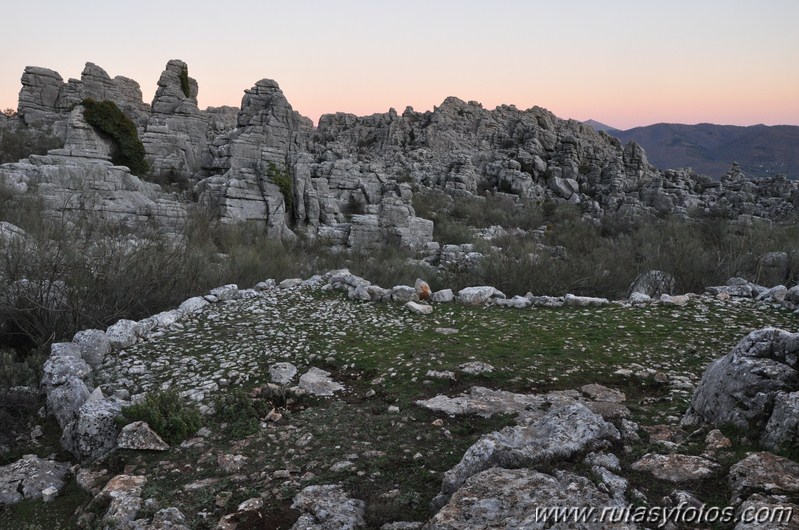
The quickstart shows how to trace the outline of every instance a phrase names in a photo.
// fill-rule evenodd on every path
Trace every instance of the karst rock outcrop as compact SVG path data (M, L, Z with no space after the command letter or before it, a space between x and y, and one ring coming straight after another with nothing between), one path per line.
M65 142L64 148L48 155L0 167L1 182L18 194L84 195L68 178L80 166L81 183L92 190L98 181L114 191L137 191L150 202L123 201L115 208L79 203L59 207L46 200L50 209L65 211L93 211L131 226L146 220L173 229L188 208L200 206L226 223L262 222L273 237L289 239L300 233L336 246L370 248L390 241L419 251L432 241L433 222L417 217L412 205L412 189L437 188L452 196L502 193L512 198L575 204L592 219L609 213L624 217L663 214L700 214L775 220L789 216L799 204L799 186L784 176L749 181L735 164L720 182L686 169L659 170L650 164L643 149L634 143L624 145L617 139L574 120L562 120L540 106L525 110L506 105L490 110L477 103L450 97L432 111L418 112L410 108L362 117L343 113L322 115L317 126L294 110L276 81L264 78L246 90L239 110L229 107L198 109L198 85L185 62L171 59L161 75L152 105L144 104L138 83L123 76L111 77L101 68L88 62L79 80L64 81L56 71L30 66L23 73L17 117L3 119L2 128L19 127L51 134ZM74 110L87 98L112 101L136 124L150 170L135 183L107 162L105 149L86 149L74 130L83 128ZM147 181L177 186L183 194L169 193Z

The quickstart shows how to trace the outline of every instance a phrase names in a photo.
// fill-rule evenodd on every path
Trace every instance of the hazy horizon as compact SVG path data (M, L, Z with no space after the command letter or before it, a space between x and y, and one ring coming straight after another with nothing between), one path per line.
M264 77L277 80L294 109L316 122L321 114L343 112L365 115L411 106L418 111L431 110L449 96L478 101L490 109L505 103L523 109L540 105L562 118L591 119L622 130L658 123L741 125L799 125L799 35L792 26L799 17L799 3L789 0L685 1L642 7L638 1L613 0L602 3L578 0L565 5L509 0L493 3L490 9L472 0L428 2L412 1L379 3L354 0L321 3L308 0L290 3L231 1L223 8L204 0L182 7L179 3L145 0L133 8L88 0L66 4L46 0L7 6L5 16L10 23L0 37L5 53L0 59L0 108L16 108L21 74L28 64L57 70L64 79L79 78L85 62L94 62L113 76L121 75L139 81L145 102L151 103L159 76L167 61L176 57L188 62L190 75L199 81L199 107L228 105L239 108L243 92ZM47 10L46 20L37 16Z

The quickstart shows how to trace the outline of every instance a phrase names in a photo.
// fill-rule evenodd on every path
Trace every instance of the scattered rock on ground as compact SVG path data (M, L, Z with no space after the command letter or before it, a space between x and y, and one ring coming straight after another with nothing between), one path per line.
M333 381L330 377L330 372L313 367L300 377L299 384L299 388L315 396L332 396L336 392L344 389L344 386L337 382Z
M759 493L767 495L799 494L799 464L789 459L766 452L758 452L748 456L731 467L728 478L733 497L732 502L737 503L755 493Z
M577 403L552 409L542 418L528 426L509 427L482 437L468 449L459 463L444 474L441 492L433 502L438 506L443 506L452 494L459 490L468 477L494 466L513 468L537 466L558 459L569 458L579 453L605 448L621 439L617 428L589 410L584 405Z
M634 471L650 472L657 479L678 483L691 482L707 478L717 472L721 468L718 464L705 458L675 453L671 454L658 454L648 453L631 465Z
M505 469L494 467L471 476L440 511L427 524L424 530L470 530L479 528L536 529L568 529L585 530L599 528L595 523L580 524L573 521L557 523L550 520L536 520L536 509L547 506L557 506L594 507L600 509L616 505L622 506L597 488L591 481L581 476L565 471L555 471L552 475L525 468L517 469ZM636 528L623 524L605 524L602 528L622 530Z
M427 315L432 314L433 308L431 305L418 303L411 301L405 304L405 307L411 312L415 314L422 315Z
M478 361L473 361L461 364L458 368L463 372L469 374L474 375L482 373L489 373L494 371L494 367L490 364Z
M346 494L341 486L335 485L316 485L306 487L295 497L291 508L304 512L293 526L291 530L353 530L364 526L364 518L365 502L358 500L352 499Z
M290 383L296 375L298 371L296 366L288 362L279 362L270 366L269 369L270 378L273 383L280 385L285 385Z
M0 507L30 499L42 499L45 490L49 490L48 495L52 497L55 493L49 488L54 488L56 492L62 491L66 484L70 469L70 463L60 463L50 459L41 459L33 455L27 455L11 464L0 467Z
M136 421L123 427L117 439L117 447L124 449L162 451L169 449L169 445L154 431L150 427L145 421Z

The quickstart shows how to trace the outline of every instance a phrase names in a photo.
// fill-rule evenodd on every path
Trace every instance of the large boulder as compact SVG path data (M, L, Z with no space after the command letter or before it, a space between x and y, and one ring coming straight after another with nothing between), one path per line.
M133 345L137 342L140 329L138 323L134 321L126 319L121 319L106 329L106 335L113 349L120 349L129 347Z
M47 490L52 488L59 492L65 487L70 469L70 463L60 463L50 459L41 459L33 455L26 455L21 459L9 465L0 467L0 507L29 499L41 499Z
M682 420L682 425L693 426L704 424L720 425L731 424L748 431L753 438L763 437L763 441L773 448L777 445L785 447L797 438L796 424L788 419L796 404L796 399L791 393L799 389L799 334L772 328L765 328L751 333L740 342L730 353L710 364L706 370L692 398L690 406ZM775 421L770 421L776 412Z
M90 376L92 372L91 368L82 358L68 355L51 355L43 366L42 385L45 389L54 387L66 383L69 378L74 377L86 381Z
M147 481L146 476L118 475L110 479L95 499L101 504L105 503L108 507L102 519L103 528L130 528L130 524L135 520L143 504L141 497L142 491Z
M799 444L799 391L790 393L780 392L775 396L773 409L761 439L761 444L764 448L777 451L788 448L796 448Z
M62 429L79 418L79 410L89 397L90 393L84 381L77 377L70 375L64 383L50 390L47 395L47 399L48 411L55 416L59 424Z
M457 300L464 305L482 305L488 302L493 298L498 298L502 299L506 298L505 294L491 286L475 286L473 287L467 287L458 291Z
M621 436L616 427L580 403L553 408L542 418L527 426L509 427L482 437L468 449L459 463L444 474L441 491L433 502L437 506L443 506L469 477L492 467L518 468L523 467L532 467L602 448L620 440Z
M104 331L93 329L90 329L77 332L73 338L73 343L77 344L81 352L81 356L91 367L95 368L101 364L106 356L111 350L111 342Z
M616 508L620 514L623 505L600 490L587 478L565 471L556 471L552 474L546 474L530 469L506 469L494 467L471 476L444 507L424 526L424 530L444 530L499 529L529 529L590 530L600 528L595 520L578 521L565 510L561 513L540 511L546 507L577 507L596 510L596 521L602 511ZM621 523L606 522L601 527L605 529L632 529L637 527Z
M776 285L785 282L789 275L790 271L790 259L788 253L784 252L769 252L761 256L758 261L758 265L760 276L760 281L765 285Z
M77 458L90 460L98 458L106 454L116 447L117 440L121 429L115 420L126 403L113 398L105 398L98 387L80 408L78 412L78 418L64 428L61 438L61 445Z
M315 485L305 487L300 493L295 496L291 508L304 512L293 526L291 530L325 530L329 529L344 530L354 530L365 526L364 518L365 502L350 498L339 485Z
M674 276L669 273L657 270L651 270L638 276L631 284L628 291L628 298L633 296L633 294L638 293L646 295L654 299L660 298L662 294L670 295L674 294L676 283Z

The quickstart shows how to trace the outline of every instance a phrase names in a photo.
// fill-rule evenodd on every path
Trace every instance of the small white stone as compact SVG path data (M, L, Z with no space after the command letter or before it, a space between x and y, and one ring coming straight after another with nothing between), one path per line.
M42 500L45 502L50 502L54 500L58 495L58 489L53 486L50 486L42 490Z

